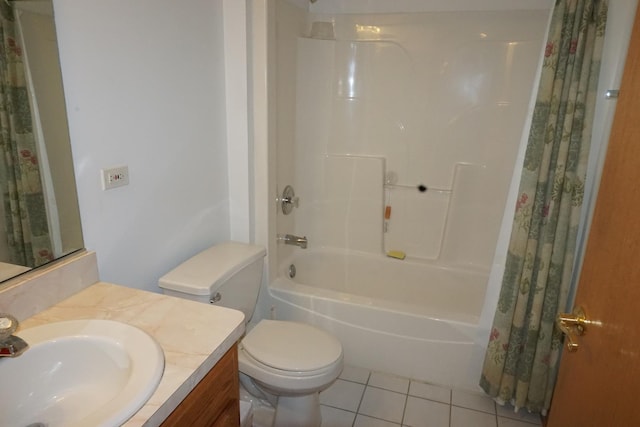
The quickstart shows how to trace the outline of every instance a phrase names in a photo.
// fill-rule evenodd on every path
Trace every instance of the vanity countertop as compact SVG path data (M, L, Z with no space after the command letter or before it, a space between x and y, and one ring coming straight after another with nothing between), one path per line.
M102 282L98 282L49 308L21 322L20 328L24 329L46 323L74 319L109 319L126 323L144 330L156 339L164 351L165 359L164 374L158 387L148 402L123 426L157 426L166 418L243 334L244 330L243 314L239 311L210 305Z

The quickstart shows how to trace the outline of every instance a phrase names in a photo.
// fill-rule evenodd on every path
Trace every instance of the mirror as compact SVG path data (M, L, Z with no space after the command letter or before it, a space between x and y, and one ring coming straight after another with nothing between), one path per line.
M4 46L0 47L0 198L0 282L83 248L83 243L65 104L51 0L0 0L0 27L4 35Z

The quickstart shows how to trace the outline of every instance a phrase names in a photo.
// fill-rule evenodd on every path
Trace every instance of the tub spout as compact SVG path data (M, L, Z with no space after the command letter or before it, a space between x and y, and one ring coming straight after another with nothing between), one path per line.
M306 249L307 247L308 241L306 237L307 236L301 237L290 234L287 234L283 236L282 235L278 236L278 240L282 240L285 244L289 245L293 245L301 247L302 249Z

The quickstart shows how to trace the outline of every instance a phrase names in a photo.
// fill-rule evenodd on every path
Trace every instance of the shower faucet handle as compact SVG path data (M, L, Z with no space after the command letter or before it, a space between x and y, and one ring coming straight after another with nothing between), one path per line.
M299 203L299 197L296 197L293 187L288 184L284 189L281 200L280 198L282 211L286 216L292 211L294 207L298 209Z
M15 317L9 314L4 313L0 313L0 340L3 340L9 337L17 330L19 322Z
M293 205L293 207L297 208L299 204L299 197L295 196L296 197L289 198L285 198L283 199L283 203L289 204Z

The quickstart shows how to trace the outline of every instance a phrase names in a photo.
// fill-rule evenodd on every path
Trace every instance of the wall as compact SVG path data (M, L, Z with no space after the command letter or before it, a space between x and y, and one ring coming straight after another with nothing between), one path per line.
M119 0L54 0L54 6L85 246L97 252L101 280L157 291L157 279L180 262L209 245L229 238L229 219L226 134L223 17L222 3L205 0L170 1L166 0L138 0L134 2ZM106 191L101 190L100 169L118 165L129 165L130 185Z
M276 39L275 44L275 58L276 68L275 72L276 98L275 102L276 118L275 126L276 138L276 194L280 197L286 185L292 185L296 191L300 190L294 178L294 174L296 167L296 148L295 144L297 116L296 100L298 88L296 70L296 65L298 58L297 39L308 32L307 17L307 11L287 0L276 0L274 4L275 12ZM289 215L283 215L279 204L276 208L276 228L279 234L295 233L295 226L296 210ZM285 259L294 252L294 246L277 245L278 259ZM300 201L302 207L306 204L308 200L304 198Z

